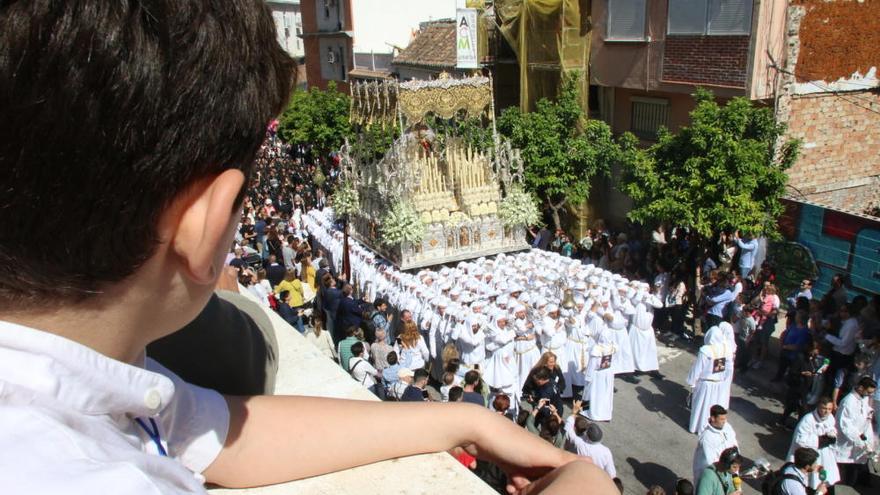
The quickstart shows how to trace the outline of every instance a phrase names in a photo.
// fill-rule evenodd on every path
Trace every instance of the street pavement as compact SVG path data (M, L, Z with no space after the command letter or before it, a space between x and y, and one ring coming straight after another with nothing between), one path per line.
M599 423L604 433L603 443L612 451L618 475L628 495L643 495L651 485L660 485L671 495L676 481L680 477L692 479L693 454L697 444L697 436L688 432L689 411L686 405L688 390L686 378L697 350L697 344L677 344L670 348L658 341L658 352L663 380L646 375L617 377L613 418L611 422ZM731 393L729 421L737 434L741 452L746 458L745 468L752 466L752 460L763 457L775 468L782 466L793 432L774 425L782 410L782 385L770 382L776 367L771 365L735 378ZM840 495L880 493L880 482L875 474L872 489L863 488L859 491L841 485L835 492ZM760 481L746 480L743 486L745 494L760 494Z

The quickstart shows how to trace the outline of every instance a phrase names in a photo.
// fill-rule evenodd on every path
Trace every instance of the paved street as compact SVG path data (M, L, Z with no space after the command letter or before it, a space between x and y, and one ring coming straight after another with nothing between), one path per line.
M698 438L687 431L689 412L685 404L688 392L685 380L697 348L684 346L669 348L658 342L663 381L644 375L617 379L613 422L601 424L604 434L603 443L613 451L618 476L622 479L627 494L643 495L649 486L657 484L670 491L678 477L691 478L693 454ZM731 396L729 421L736 431L743 455L748 459L746 465L751 466L751 459L763 457L769 460L774 469L780 467L789 445L792 432L773 425L782 409L780 400L782 389L769 381L775 368L768 369L752 371L745 377L736 377ZM747 494L760 493L760 482L746 481L752 485L743 491ZM847 487L839 487L836 494L870 493L867 489L857 491ZM879 481L874 477L875 488Z

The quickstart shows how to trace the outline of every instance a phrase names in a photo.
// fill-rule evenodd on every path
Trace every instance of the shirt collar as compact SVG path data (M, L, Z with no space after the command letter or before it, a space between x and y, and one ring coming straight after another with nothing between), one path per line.
M131 365L110 358L74 341L46 332L0 320L0 391L7 386L20 390L12 393L30 394L32 402L54 402L90 415L123 415L149 417L157 415L172 399L174 392L173 382L167 377L144 368L144 358L142 353L140 366Z

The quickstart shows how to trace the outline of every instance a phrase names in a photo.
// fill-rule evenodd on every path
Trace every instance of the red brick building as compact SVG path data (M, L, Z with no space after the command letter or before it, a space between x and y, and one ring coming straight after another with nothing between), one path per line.
M300 6L301 10L303 31L302 35L304 47L307 84L310 87L326 88L329 81L335 81L338 90L348 92L349 73L353 67L354 58L353 51L353 26L351 0L302 0Z

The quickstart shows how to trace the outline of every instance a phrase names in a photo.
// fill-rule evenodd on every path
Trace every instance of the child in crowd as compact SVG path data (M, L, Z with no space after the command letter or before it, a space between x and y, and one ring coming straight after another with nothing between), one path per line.
M478 458L494 462L505 470L508 491L538 491L610 493L613 483L601 470L528 434L503 417L470 404L396 403L293 396L225 396L187 383L145 355L145 345L182 328L203 310L212 293L234 235L254 161L269 122L287 105L297 67L278 44L270 10L262 0L113 2L81 0L73 2L2 2L0 8L0 168L5 181L0 191L0 272L0 424L0 486L8 493L205 493L204 482L230 487L260 486L342 470L387 459L463 447ZM369 417L372 426L355 434L342 426Z

